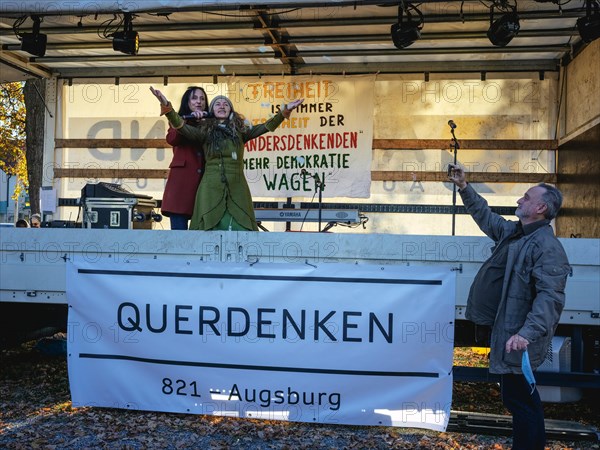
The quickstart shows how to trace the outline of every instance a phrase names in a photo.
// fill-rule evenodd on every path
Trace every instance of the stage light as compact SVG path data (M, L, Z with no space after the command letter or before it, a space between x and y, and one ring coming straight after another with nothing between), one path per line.
M19 35L21 42L21 50L29 53L35 56L42 57L45 55L47 42L47 35L40 33L40 28L41 18L37 16L31 16L33 22L33 33L23 33Z
M493 45L503 47L507 45L518 33L520 29L519 18L515 10L504 14L494 22L493 17L493 12L494 6L492 6L490 13L490 26L487 32L488 38Z
M600 37L600 5L595 1L591 0L587 0L586 5L586 16L582 17L577 20L577 27L581 38L585 43L589 43Z
M124 22L124 30L113 34L113 49L129 55L137 55L139 48L139 34L132 29L132 14L126 12Z
M137 55L139 48L139 36L137 32L132 31L114 32L113 41L113 49L120 52L131 55Z
M398 11L398 22L391 26L391 35L394 45L399 49L405 48L411 45L421 37L421 31L424 22L422 13L413 5L409 3L405 5L403 1L399 6ZM415 13L417 17L412 14Z

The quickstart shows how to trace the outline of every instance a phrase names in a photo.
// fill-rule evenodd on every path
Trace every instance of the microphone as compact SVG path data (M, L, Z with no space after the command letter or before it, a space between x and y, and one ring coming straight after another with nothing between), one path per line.
M306 169L302 168L300 173L304 176L309 175Z
M194 114L192 113L188 114L182 115L180 116L185 120L198 120ZM200 118L210 118L214 117L214 115L208 112L202 112L202 117Z
M454 120L449 120L448 122L448 126L449 125L451 129L456 129L457 127L457 125L452 121Z

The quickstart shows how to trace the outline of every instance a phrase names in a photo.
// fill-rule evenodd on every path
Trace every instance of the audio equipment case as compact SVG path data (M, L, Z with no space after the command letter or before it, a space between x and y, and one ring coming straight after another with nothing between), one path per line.
M83 211L83 220L84 228L101 229L152 229L152 221L159 221L163 217L153 211L157 206L157 201L145 198L94 198L87 197L83 203L82 207Z

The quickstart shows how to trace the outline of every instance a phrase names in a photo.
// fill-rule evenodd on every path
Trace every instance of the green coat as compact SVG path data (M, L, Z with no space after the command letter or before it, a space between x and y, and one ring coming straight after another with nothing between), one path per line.
M209 151L210 135L200 127L191 126L184 123L182 118L174 110L165 115L173 127L190 141L197 142L202 148L206 157L205 171L197 191L194 210L189 229L194 230L208 230L215 229L227 211L237 223L248 230L258 231L251 194L243 170L244 143L270 131L274 131L283 122L284 118L281 112L262 124L252 127L243 133L238 132L238 140L229 137L222 139L219 143L219 152Z

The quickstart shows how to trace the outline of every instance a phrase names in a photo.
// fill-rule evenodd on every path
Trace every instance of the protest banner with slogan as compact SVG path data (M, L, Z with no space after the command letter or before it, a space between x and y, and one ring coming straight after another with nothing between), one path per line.
M67 273L67 296L69 304L68 341L69 377L73 407L92 406L324 423L418 427L444 431L449 421L451 400L455 273L449 268L332 264L309 265L276 263L256 264L142 260L135 263L102 261L69 263Z
M324 184L322 192L323 197L368 198L370 193L373 127L374 76L332 77L316 77L273 78L265 77L251 81L233 81L227 85L228 95L234 103L234 107L254 124L262 123L278 112L283 105L299 98L305 98L304 103L295 110L289 120L285 120L277 130L254 139L246 144L244 162L246 175L253 196L264 197L313 197L320 181Z

